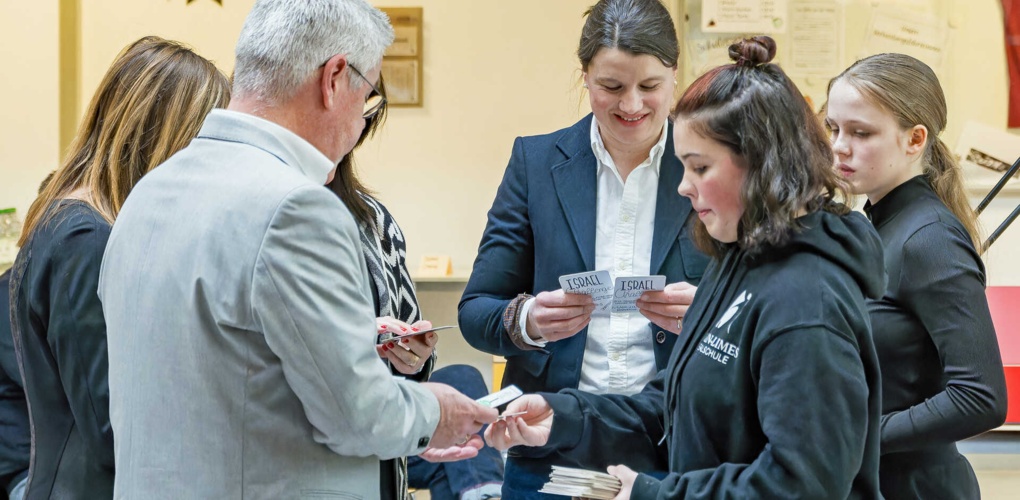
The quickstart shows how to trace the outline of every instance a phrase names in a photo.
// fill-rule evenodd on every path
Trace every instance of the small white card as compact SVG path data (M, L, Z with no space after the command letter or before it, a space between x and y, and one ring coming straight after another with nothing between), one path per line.
M615 279L615 287L608 270L599 270L561 276L559 280L560 286L567 293L584 294L593 296L596 308L592 316L603 316L611 313L628 313L637 311L636 300L646 291L659 291L664 290L666 283L666 277L662 275L648 276L622 276Z
M498 416L496 420L505 420L510 417L523 415L527 413L527 411L521 411L517 412L514 412L504 413Z
M637 312L636 300L645 292L650 291L660 291L664 290L666 282L666 277L662 275L657 275L653 276L636 276L620 277L616 278L612 303L612 313Z
M496 392L475 400L481 405L494 408L510 402L524 394L516 385L510 385Z
M561 276L558 281L565 293L590 295L594 300L596 308L592 315L604 315L609 314L613 299L613 284L609 272L605 270L578 273Z

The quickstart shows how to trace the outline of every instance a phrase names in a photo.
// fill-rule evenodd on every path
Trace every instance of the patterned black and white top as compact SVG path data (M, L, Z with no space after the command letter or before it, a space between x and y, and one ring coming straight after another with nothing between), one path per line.
M413 285L406 264L406 244L401 230L387 209L371 196L360 194L363 199L374 212L374 226L368 227L363 223L359 225L363 250L372 281L377 317L389 316L407 323L413 323L422 319Z
M371 281L376 313L377 317L389 316L410 324L422 319L414 287L406 265L406 244L402 231L386 208L377 200L366 194L359 193L374 213L373 225L369 226L359 221L360 239ZM406 458L381 462L382 499L409 500ZM428 380L436 360L435 350L420 372L406 377L420 381ZM394 371L395 375L406 376L398 373Z

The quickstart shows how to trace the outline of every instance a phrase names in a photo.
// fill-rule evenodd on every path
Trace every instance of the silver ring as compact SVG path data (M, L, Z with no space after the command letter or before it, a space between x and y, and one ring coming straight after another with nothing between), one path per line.
M682 317L677 317L677 329L680 330L682 329Z
M470 434L466 434L463 439L456 443L458 445L463 445L467 443L470 439L471 435Z

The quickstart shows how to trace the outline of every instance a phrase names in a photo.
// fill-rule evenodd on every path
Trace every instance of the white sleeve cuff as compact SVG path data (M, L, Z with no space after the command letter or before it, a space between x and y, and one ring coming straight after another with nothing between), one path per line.
M519 314L519 324L524 342L535 347L544 348L548 342L544 340L536 340L531 338L528 334L526 330L528 313L536 298L532 297L525 302L521 307Z

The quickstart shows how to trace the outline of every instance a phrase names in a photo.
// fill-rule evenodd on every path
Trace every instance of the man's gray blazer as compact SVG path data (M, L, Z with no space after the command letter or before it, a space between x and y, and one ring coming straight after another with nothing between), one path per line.
M439 423L439 405L430 392L414 383L392 377L374 350L376 327L368 279L354 219L336 196L322 186L333 163L297 136L274 124L238 113L216 110L207 119L196 140L138 182L120 213L107 246L99 288L108 327L111 419L114 432L116 470L115 497L128 499L191 498L285 499L372 498L379 497L379 459L421 453Z

